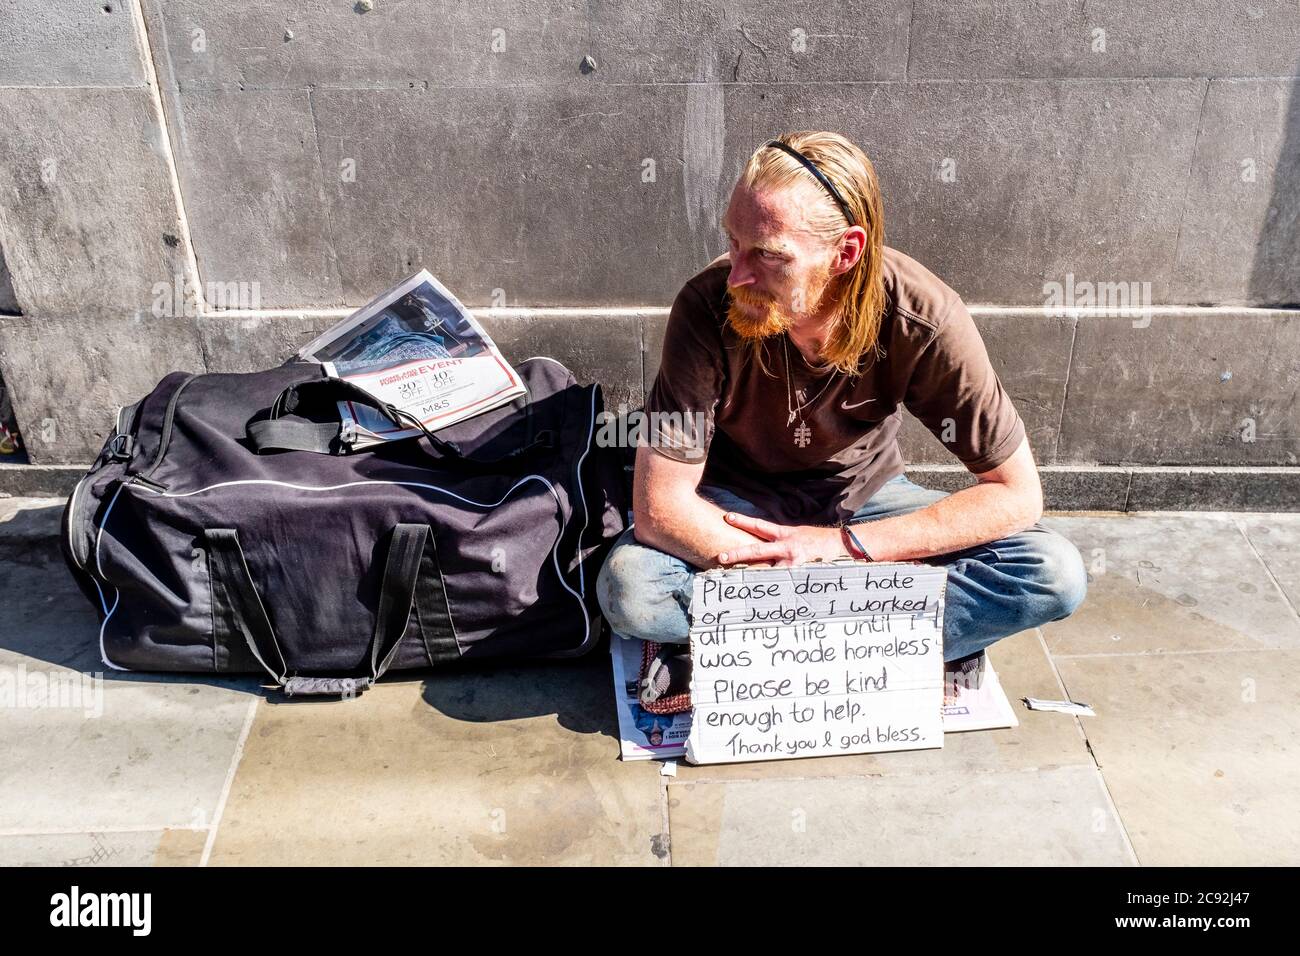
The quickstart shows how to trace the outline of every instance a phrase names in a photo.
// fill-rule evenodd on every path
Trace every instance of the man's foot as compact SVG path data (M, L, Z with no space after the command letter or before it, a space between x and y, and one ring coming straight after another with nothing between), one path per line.
M658 649L644 671L639 690L639 699L642 705L652 705L658 702L666 702L671 698L689 694L691 674L691 661L688 644L662 644ZM683 709L689 709L688 702Z

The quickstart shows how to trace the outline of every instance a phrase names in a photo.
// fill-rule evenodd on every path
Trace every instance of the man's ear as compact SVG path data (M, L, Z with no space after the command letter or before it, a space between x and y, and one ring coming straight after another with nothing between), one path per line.
M838 252L835 263L832 269L832 274L837 275L850 271L858 262L865 253L867 242L867 234L861 226L851 226L839 241Z

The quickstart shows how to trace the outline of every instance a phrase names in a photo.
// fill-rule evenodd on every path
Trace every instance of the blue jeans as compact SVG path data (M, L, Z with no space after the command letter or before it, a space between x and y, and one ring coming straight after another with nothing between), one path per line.
M973 654L1002 638L1070 615L1084 599L1088 577L1078 548L1060 534L1037 524L1023 532L945 555L918 560L948 568L944 622L944 660L950 661ZM603 612L614 634L664 643L680 643L688 641L688 613L696 568L684 560L637 542L631 527L616 541L599 574L596 591ZM854 516L854 521L871 520L913 512L947 496L945 492L927 489L901 475L887 482ZM724 509L766 518L753 504L726 489L702 485L699 494Z

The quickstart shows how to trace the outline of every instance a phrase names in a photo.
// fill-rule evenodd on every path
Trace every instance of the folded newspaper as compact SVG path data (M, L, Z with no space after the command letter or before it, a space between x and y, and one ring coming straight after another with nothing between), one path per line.
M512 401L526 392L516 371L505 361L491 339L466 308L428 271L422 270L382 294L299 350L298 359L324 364L327 374L350 382L381 401L420 421L431 432ZM399 426L376 409L348 400L338 403L345 433L353 433L352 448L421 435L421 428Z

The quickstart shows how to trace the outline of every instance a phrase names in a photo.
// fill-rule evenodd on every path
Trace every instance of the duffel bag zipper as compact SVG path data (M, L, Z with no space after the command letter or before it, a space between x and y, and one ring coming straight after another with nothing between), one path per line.
M140 473L133 475L134 478L141 479L141 483L165 490L165 486L148 480L145 476L151 475L161 465L170 440L175 415L179 398L186 387L200 375L196 373L191 375L180 383L168 402L165 412L158 450L152 463Z
M105 464L120 461L129 461L135 451L135 433L138 427L137 420L144 398L134 403L119 408L114 423L114 434L107 445L109 452ZM78 499L83 489L98 473L100 469L94 469L82 477L76 484L69 500L67 537L69 550L74 562L81 571L86 572L86 564L89 559L89 541L85 546L85 555L77 545L75 533L81 525Z
M583 640L575 647L543 655L548 658L576 657L585 654L599 637L601 631L592 627L592 617L587 607L587 585L583 564L583 542L587 532L590 519L589 505L582 477L582 473L590 452L596 426L595 401L598 389L596 385L591 385L589 395L590 409L587 421L587 444L575 463L573 474L575 480L579 506L582 512L582 524L575 541L575 553L577 557L577 581L581 597L579 602L586 624L586 633ZM575 521L577 508L569 519ZM560 570L560 578L564 580L564 574Z
M69 507L68 528L67 532L69 549L78 568L87 574L91 573L87 567L90 557L91 542L97 529L91 528L92 533L89 537L77 534L83 523L78 510L78 498L87 482L94 478L96 474L92 473L83 477L74 488ZM166 486L138 475L129 475L117 480L123 484L137 484L158 492L167 492ZM78 545L79 539L84 541L84 547Z

